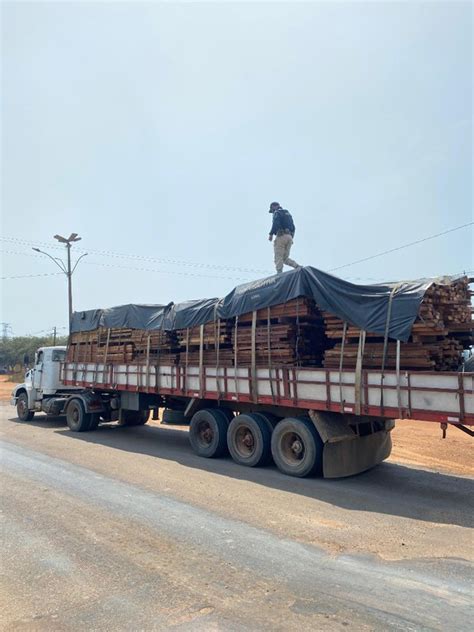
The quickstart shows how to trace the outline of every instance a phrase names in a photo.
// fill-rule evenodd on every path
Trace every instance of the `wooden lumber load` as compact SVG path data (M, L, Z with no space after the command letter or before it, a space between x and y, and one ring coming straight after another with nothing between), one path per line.
M298 298L288 302L257 311L255 317L256 366L278 365L309 366L321 366L324 351L327 346L327 342L324 332L324 322L320 311L313 300L306 298ZM253 314L249 313L239 316L237 325L232 332L232 344L234 351L237 347L237 365L244 367L252 366L252 328Z
M461 362L462 350L473 344L473 329L471 299L472 293L469 288L470 279L463 277L450 284L433 284L426 292L420 307L418 315L414 323L409 341L400 345L400 368L408 370L427 370L448 371L457 370ZM325 350L324 363L325 368L339 368L340 364L344 324L342 320L326 312L323 314L327 338L336 342L334 348ZM383 336L367 331L362 367L370 369L380 369L382 365L384 342ZM343 368L355 368L357 356L360 329L348 323L342 361ZM385 369L396 369L396 344L390 341L387 348L385 363Z
M203 325L174 331L146 330L127 328L99 328L92 331L73 333L70 338L67 360L71 361L113 364L134 363L156 365L198 365L202 357L204 365L250 367L254 361L257 367L280 366L311 366L335 369L340 367L344 327L343 321L335 315L320 311L313 299L304 297L225 320L209 322ZM400 344L400 368L408 370L427 370L450 371L459 368L462 351L472 344L472 316L470 279L463 277L450 284L434 284L426 291L408 341ZM368 369L382 369L384 338L380 333L366 332L362 367ZM342 362L343 369L355 369L361 329L348 322L346 332ZM386 346L385 369L396 369L396 343L391 339Z
M322 315L312 300L304 298L299 298L285 303L258 310L255 315L255 324L256 366L265 366L269 364L305 366L314 365L321 366L325 346L323 344L324 336ZM203 362L223 366L234 366L247 367L252 365L252 332L253 312L248 312L235 319L223 320L206 324L203 328ZM188 348L187 364L199 363L200 327L195 327L188 330L177 330L177 336L180 346L179 363L183 365L186 361L186 344Z
M232 334L231 332L232 322L222 321L220 323L212 322L204 324L202 328L202 341L203 347L202 360L205 365L216 366L232 366L233 351L232 350ZM201 327L198 326L187 329L177 330L178 349L177 364L183 365L198 365L200 361Z
M149 350L150 363L155 364L160 354L160 362L173 360L172 364L176 363L178 351L178 344L175 332L156 330L147 331L128 328L99 328L92 331L72 333L70 338L67 356L67 361L119 364L136 362L145 363L147 358L148 344Z
M201 340L201 326L171 332L156 330L149 331L120 328L107 329L101 328L88 332L72 333L68 350L68 360L80 362L113 363L146 362L149 347L150 364L199 364ZM255 317L256 365L267 366L269 362L278 365L321 366L324 352L327 346L322 316L312 299L298 298L286 303L258 310ZM252 324L254 316L251 311L236 318L207 323L202 327L203 363L224 366L250 366L252 362Z

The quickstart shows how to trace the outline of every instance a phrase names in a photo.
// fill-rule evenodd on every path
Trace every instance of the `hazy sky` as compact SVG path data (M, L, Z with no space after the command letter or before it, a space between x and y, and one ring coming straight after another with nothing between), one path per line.
M472 221L472 4L452 1L446 2L183 3L127 2L2 3L2 278L2 321L10 323L16 335L67 325L66 281L64 276L27 276L58 272L51 261L30 250L35 244L58 256L52 235L76 232L83 236L79 246L89 252L74 275L74 301L76 310L134 302L157 303L223 295L240 282L273 273L273 251L267 237L270 225L269 202L277 200L293 213L297 229L292 257L301 263L327 270ZM473 232L468 228L340 271L341 276L359 282L375 282L473 270Z

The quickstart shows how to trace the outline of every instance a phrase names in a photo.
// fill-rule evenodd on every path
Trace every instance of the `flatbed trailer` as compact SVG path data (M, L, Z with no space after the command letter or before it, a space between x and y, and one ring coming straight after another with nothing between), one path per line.
M391 449L390 432L396 419L412 419L440 423L444 431L450 425L463 430L472 436L470 426L474 425L474 373L451 373L410 371L336 370L292 367L243 368L198 366L165 366L146 364L102 364L82 362L65 362L61 369L61 380L66 387L79 388L88 395L86 413L101 414L96 407L113 408L119 411L149 411L164 407L183 411L183 417L190 420L190 437L193 448L200 456L217 457L229 450L234 460L244 465L263 465L272 457L279 469L288 475L303 476L316 472L327 477L347 476L366 470L387 458ZM75 393L74 398L82 398L81 392Z
M298 477L316 474L332 477L346 476L369 469L389 456L391 449L390 433L396 419L414 419L440 423L444 434L449 425L471 434L474 423L474 373L434 371L451 365L461 348L468 348L473 336L468 278L446 277L360 287L309 266L238 286L224 297L155 305L127 305L73 313L69 347L38 350L35 368L12 394L20 419L28 421L37 410L52 414L65 414L71 431L92 431L101 423L116 421L127 427L147 423L151 410L156 420L160 409L165 409L163 421L180 420L189 424L189 440L197 455L216 458L228 452L238 464L255 467L273 461L282 472ZM416 326L416 336L428 336L429 344L442 348L446 340L452 352L448 365L426 358L408 358L408 367L431 366L434 370L403 370L404 352ZM324 360L314 349L332 349L324 314L335 316L340 344L336 353L337 368L322 368ZM272 329L293 322L295 339L285 333L282 358L278 361L281 345L278 335L272 344ZM313 333L299 356L300 316ZM373 347L364 343L376 338L381 370L366 369L368 359L374 367ZM300 298L308 301L306 317L300 310ZM221 343L221 324L227 333ZM133 338L132 331L140 331L138 340ZM423 344L410 347L423 352ZM451 329L452 338L444 339ZM206 325L214 335L206 334Z

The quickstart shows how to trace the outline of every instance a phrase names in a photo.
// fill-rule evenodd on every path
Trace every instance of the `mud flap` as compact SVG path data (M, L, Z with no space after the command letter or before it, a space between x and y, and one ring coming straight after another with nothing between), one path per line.
M324 444L323 453L323 474L324 478L335 478L351 476L365 471L380 463L390 455L392 447L390 432L384 431L380 431L370 435Z

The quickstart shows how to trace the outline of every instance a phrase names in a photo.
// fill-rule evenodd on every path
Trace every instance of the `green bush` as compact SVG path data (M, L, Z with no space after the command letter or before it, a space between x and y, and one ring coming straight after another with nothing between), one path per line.
M46 346L50 346L54 343L52 336L45 336L41 337L35 336L19 336L0 340L0 368L10 372L21 371L24 361L25 354L29 355L29 366L33 365L36 351L39 347ZM56 345L67 345L67 337L57 337L56 341Z

